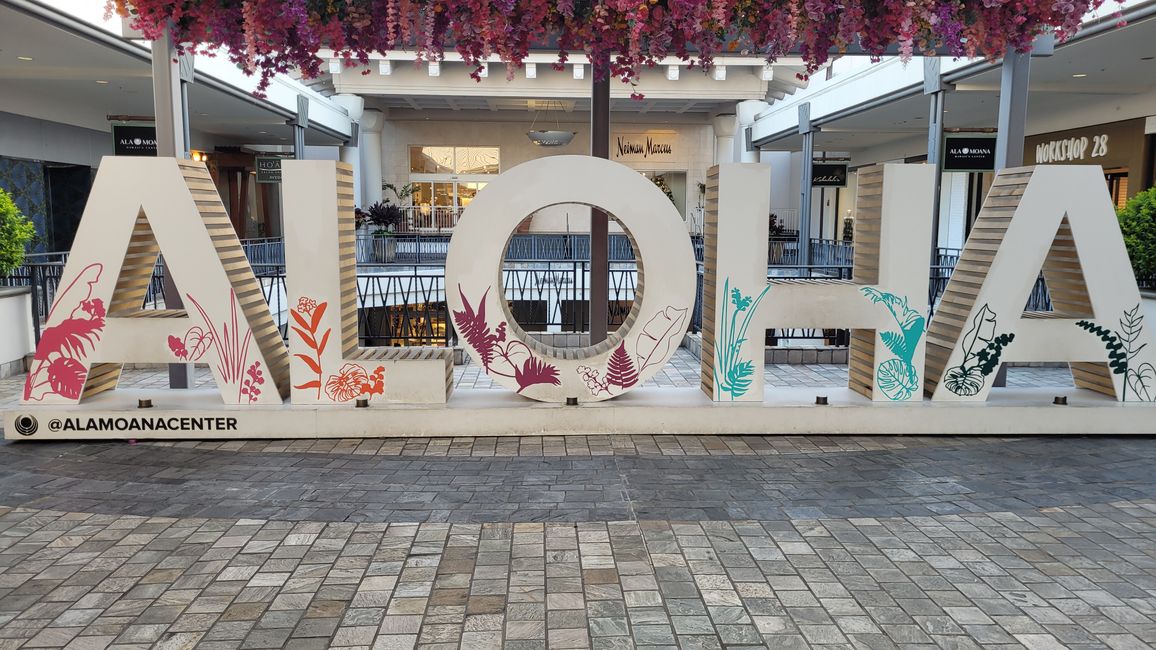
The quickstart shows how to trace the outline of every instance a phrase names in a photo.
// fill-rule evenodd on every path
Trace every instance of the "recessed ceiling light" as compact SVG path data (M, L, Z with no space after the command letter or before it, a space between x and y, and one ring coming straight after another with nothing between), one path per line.
M1077 73L1072 75L1073 78L1084 78L1088 76L1086 73Z
M32 61L33 59L32 57L26 56L17 56L17 59L21 61Z
M96 80L95 83L103 85L105 85L109 84L109 81L105 80Z
M269 133L266 131L259 131L258 133L261 134L266 135Z

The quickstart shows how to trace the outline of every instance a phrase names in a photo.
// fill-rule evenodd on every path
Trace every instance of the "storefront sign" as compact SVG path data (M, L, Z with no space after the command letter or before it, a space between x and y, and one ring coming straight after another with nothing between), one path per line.
M622 133L614 135L612 142L612 159L622 162L660 160L673 160L676 154L678 135L674 133Z
M274 157L260 156L256 158L256 182L268 184L280 184L282 179L281 168L282 157Z
M995 171L995 153L996 137L992 135L950 135L946 137L942 166L942 172L982 172Z
M114 154L120 156L157 156L157 139L155 125L127 125L113 124L112 129L114 141Z
M1038 144L1035 148L1036 164L1081 161L1108 156L1109 137L1106 133L1090 137L1085 136L1053 140Z
M847 183L848 169L848 164L816 163L812 163L812 187L846 187Z

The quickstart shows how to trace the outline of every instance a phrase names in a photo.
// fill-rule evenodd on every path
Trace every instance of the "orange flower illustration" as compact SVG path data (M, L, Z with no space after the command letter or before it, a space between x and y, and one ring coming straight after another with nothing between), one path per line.
M354 363L347 363L340 370L338 374L329 376L325 386L325 393L332 400L338 402L347 402L356 398L363 394L369 378L364 368Z

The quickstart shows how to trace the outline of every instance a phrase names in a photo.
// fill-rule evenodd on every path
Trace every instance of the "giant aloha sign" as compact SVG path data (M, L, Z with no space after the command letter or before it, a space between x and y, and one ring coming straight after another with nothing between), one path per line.
M469 432L465 424L450 424L455 408L481 408L473 427L502 427L485 419L490 406L508 415L534 403L608 403L611 408L590 417L655 424L667 416L662 390L640 388L665 366L681 343L695 305L696 261L676 210L652 182L621 164L584 156L553 156L526 163L504 173L468 206L455 232L447 258L444 294L462 345L481 369L520 398L488 406L452 396L452 354L441 348L361 348L358 343L352 170L330 160L283 162L288 329L280 332L203 164L171 159L109 157L101 166L23 391L22 408L7 415L8 436L218 435L373 435L395 430L324 414L351 413L340 406L374 404L417 435ZM770 177L763 164L726 164L711 169L707 185L701 384L707 402L688 404L708 415L710 402L774 405L776 391L763 389L764 331L784 327L852 328L848 388L874 402L916 404L985 401L1001 362L1068 361L1077 385L1126 403L1156 400L1156 358L1122 239L1098 168L1066 166L1008 169L998 176L933 319L929 317L927 255L934 168L926 165L881 165L859 170L853 279L766 279ZM628 233L638 258L638 290L625 323L605 341L582 349L555 349L529 336L513 318L500 276L507 238L526 214L562 202L591 205L613 215ZM169 392L164 400L176 409L157 420L124 411L136 403L112 399L123 363L203 363L213 374L219 406L208 404L203 391ZM185 310L140 309L160 254L185 303ZM1029 314L1023 308L1041 270L1050 290L1054 312ZM282 429L242 422L245 413L285 413ZM577 420L546 418L526 428L581 430ZM716 412L736 427L748 416ZM793 431L831 425L792 424ZM530 422L543 414L523 411Z

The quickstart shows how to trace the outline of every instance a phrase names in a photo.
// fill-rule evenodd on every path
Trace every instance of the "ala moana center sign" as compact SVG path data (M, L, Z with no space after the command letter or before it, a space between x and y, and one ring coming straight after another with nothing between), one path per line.
M726 164L710 169L707 187L700 389L644 387L664 367L683 340L696 299L696 261L678 213L660 189L622 164L584 156L551 156L515 167L500 176L465 209L449 247L443 296L464 350L505 390L453 391L452 353L442 348L360 348L351 168L331 161L283 161L282 170L286 258L287 332L279 330L204 164L166 158L109 157L102 162L17 409L5 412L5 436L18 439L193 437L239 438L398 435L498 435L544 433L1155 433L1150 403L1156 398L1156 356L1115 216L1098 167L1044 166L1003 170L992 188L934 317L929 317L927 260L934 167L923 165L882 165L859 170L853 281L766 278L770 172L763 164ZM511 314L501 272L507 238L526 214L562 202L591 205L612 214L628 233L639 261L634 303L622 326L599 344L577 349L552 349L523 331ZM829 392L830 406L817 406L813 390L765 388L762 369L764 331L784 327L852 329L848 388ZM209 366L216 388L205 390L117 390L123 363L200 363ZM991 389L1001 362L1067 361L1077 388L1062 391L1070 407L1052 406L1055 390ZM161 253L184 302L184 310L140 310L156 261ZM1042 271L1056 311L1025 314L1023 306Z

